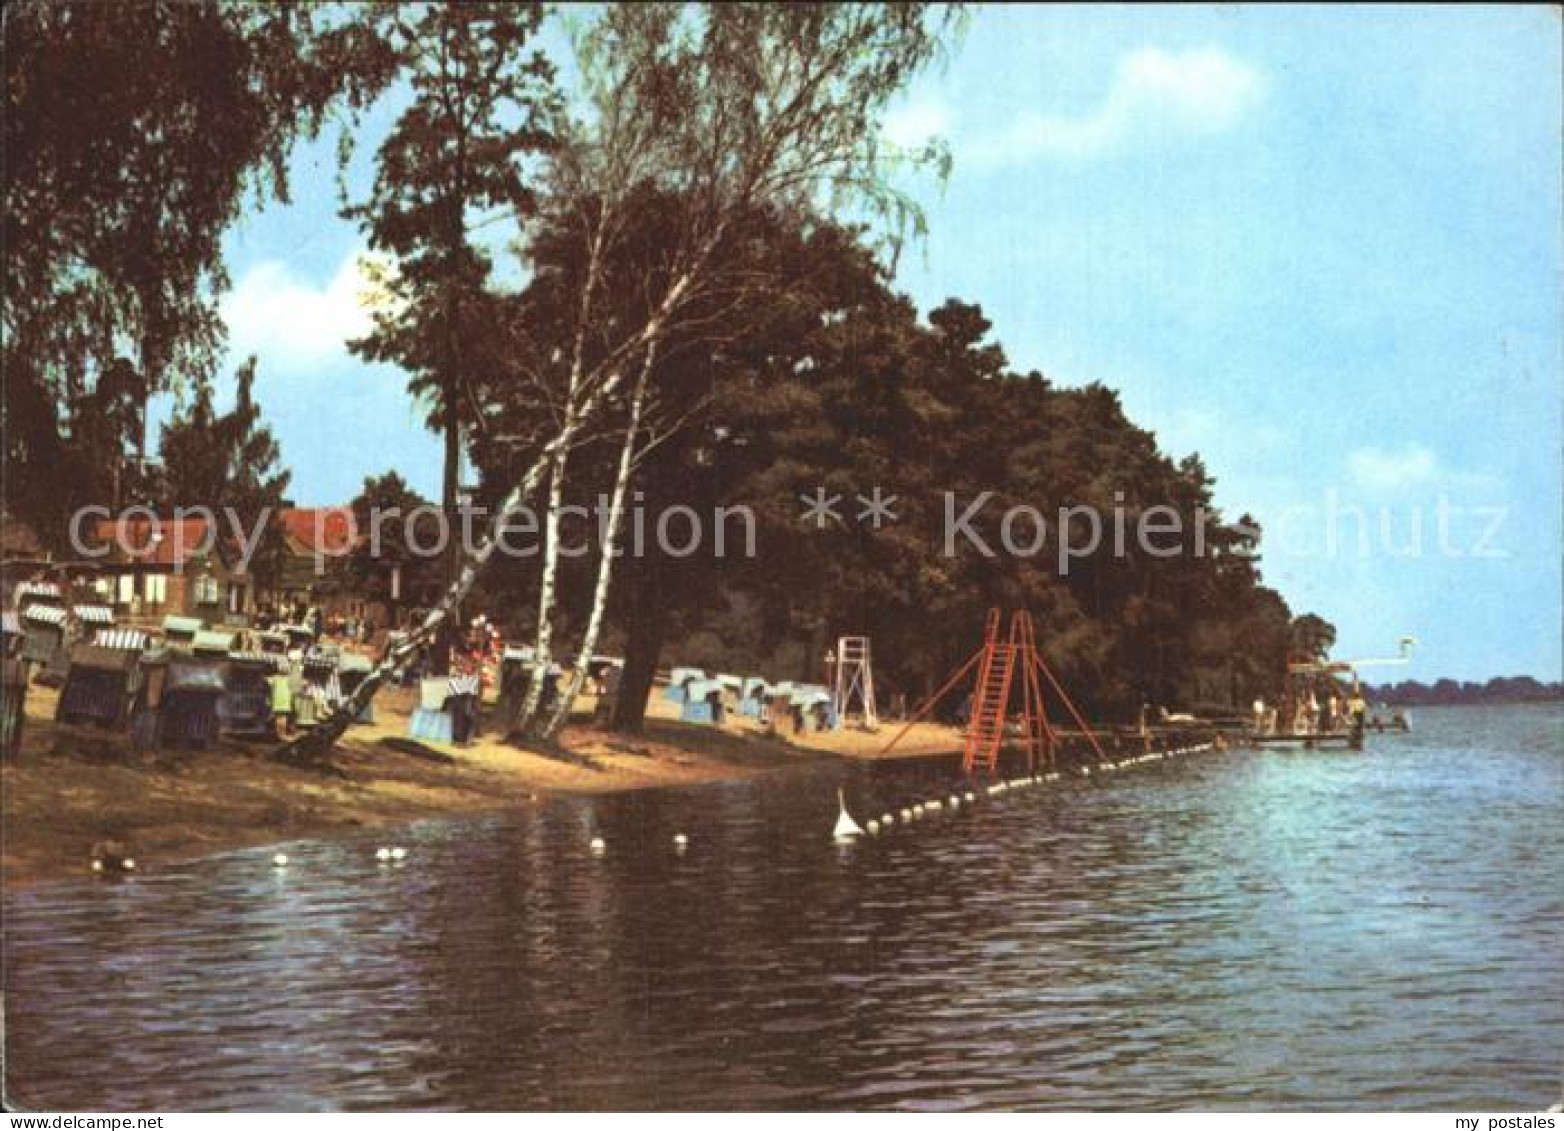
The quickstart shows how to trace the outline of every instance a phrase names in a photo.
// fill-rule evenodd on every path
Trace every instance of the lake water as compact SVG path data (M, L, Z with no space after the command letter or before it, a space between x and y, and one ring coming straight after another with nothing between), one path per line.
M1275 750L1199 755L1084 781L1009 793L841 849L828 839L841 783L858 819L960 786L953 760L817 769L740 784L546 803L502 818L424 822L393 834L287 844L291 866L275 874L267 848L152 869L133 880L65 883L21 892L5 900L6 1071L11 1102L52 1109L703 1108L915 1109L1540 1108L1558 1100L1564 1059L1564 710L1544 707L1415 711L1412 736L1371 736L1367 754ZM377 865L374 847L395 841L411 850L403 866Z

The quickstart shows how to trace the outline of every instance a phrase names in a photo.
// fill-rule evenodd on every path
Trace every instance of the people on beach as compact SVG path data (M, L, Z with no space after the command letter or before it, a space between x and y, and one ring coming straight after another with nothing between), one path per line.
M1359 687L1355 686L1347 703L1347 709L1350 727L1355 734L1361 736L1365 725L1368 709L1368 705Z
M599 698L594 713L594 720L602 725L608 723L612 718L618 696L623 673L620 664L610 664L603 673Z

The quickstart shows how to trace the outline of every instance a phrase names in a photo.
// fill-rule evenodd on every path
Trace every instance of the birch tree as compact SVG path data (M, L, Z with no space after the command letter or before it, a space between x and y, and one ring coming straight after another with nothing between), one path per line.
M584 197L592 202L582 242L588 251L581 314L572 346L562 431L570 437L550 465L532 678L518 725L551 739L567 717L601 627L613 567L617 512L611 506L591 613L575 671L556 708L540 726L537 713L553 653L561 510L570 451L583 423L578 407L591 329L606 328L610 353L615 321L601 317L604 300L597 291L674 296L664 311L647 311L660 336L681 334L695 322L729 336L741 333L745 303L764 285L741 255L724 254L724 244L741 244L744 221L762 213L807 214L821 205L850 199L890 217L898 226L922 221L909 198L897 192L888 174L898 158L935 160L939 151L899 154L879 148L876 115L904 77L930 58L937 46L923 10L914 8L875 13L813 5L783 13L755 7L709 12L705 23L677 6L618 9L577 43L582 73L589 76L587 114L572 125L557 191L565 202ZM657 193L666 229L651 263L615 254L631 235L627 203ZM635 461L632 452L656 373L649 351L635 391L613 495L623 499ZM854 53L885 51L880 71Z

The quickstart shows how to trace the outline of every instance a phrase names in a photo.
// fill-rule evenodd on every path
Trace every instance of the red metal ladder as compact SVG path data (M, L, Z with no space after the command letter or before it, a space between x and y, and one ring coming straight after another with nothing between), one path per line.
M963 763L968 773L980 768L992 774L997 768L1018 673L1021 685L1021 707L1016 716L1030 772L1054 768L1061 737L1048 718L1045 691L1051 691L1090 745L1100 763L1107 757L1093 732L1044 661L1037 646L1034 623L1028 611L1019 609L1011 617L1008 638L1001 639L1002 613L996 608L988 612L982 646L932 695L915 712L880 753L889 753L917 724L932 713L939 702L976 668L978 673L963 743Z

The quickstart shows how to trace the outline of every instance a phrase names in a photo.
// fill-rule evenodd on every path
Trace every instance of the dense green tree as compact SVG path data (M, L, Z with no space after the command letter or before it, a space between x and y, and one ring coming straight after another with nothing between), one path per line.
M1292 622L1290 632L1291 645L1293 652L1308 659L1320 659L1326 656L1336 640L1336 628L1317 614L1307 613L1295 618Z
M1247 520L1229 528L1211 503L1209 478L1198 459L1168 460L1148 433L1127 421L1116 396L1100 386L1059 390L1039 374L1012 374L979 308L951 300L922 326L846 232L798 237L798 261L812 266L811 282L771 329L687 354L685 362L715 390L698 421L650 456L637 483L651 512L676 501L709 515L715 506L744 504L758 516L760 555L755 561L649 554L630 569L616 612L628 666L615 724L630 731L641 726L644 691L667 649L676 663L710 655L731 667L758 667L777 678L821 678L823 655L838 632L867 632L875 641L881 685L918 700L974 649L989 605L1032 609L1049 662L1093 711L1132 718L1140 703L1232 705L1277 685L1284 671L1289 614L1283 601L1258 581L1257 529ZM1005 549L1001 514L1024 504L1052 523L1060 508L1091 505L1109 525L1098 548L1059 567L1056 529L1035 557ZM996 555L942 547L946 491L963 504L989 491L994 498L974 524ZM1142 547L1132 533L1151 507L1167 507L1181 530L1175 554ZM799 524L800 499L818 489L839 497L846 521L817 529ZM856 522L857 496L877 488L896 497L897 521L877 531ZM1122 550L1114 545L1111 524L1118 512L1130 531Z
M536 194L528 176L529 161L550 148L557 104L552 63L532 45L544 15L541 3L472 2L387 6L377 11L378 48L396 60L413 94L377 153L376 179L369 197L344 211L363 226L373 250L393 257L385 281L389 295L376 311L374 330L351 347L365 358L395 363L409 375L410 390L431 405L430 423L444 439L442 504L449 519L455 516L465 432L478 421L477 369L482 366L467 344L485 333L492 311L490 257L473 238L473 227L499 219L514 227L525 223L535 207ZM447 583L453 578L460 547L453 541L447 552Z
M257 360L253 355L240 365L235 374L235 404L226 414L215 411L213 383L208 379L198 380L188 405L162 426L160 444L160 491L164 507L204 505L214 507L234 505L251 508L279 501L285 493L292 474L280 466L280 448L269 427L265 426L253 394Z
M1530 676L1494 677L1483 684L1442 679L1431 686L1416 680L1411 680L1365 688L1365 693L1372 702L1401 706L1540 703L1564 700L1564 685L1557 681L1545 683Z
M394 625L399 608L420 589L433 564L421 549L437 545L438 517L429 501L413 490L394 469L379 476L366 477L362 488L351 504L356 530L361 540L346 557L346 576L354 591L367 598L385 601Z

